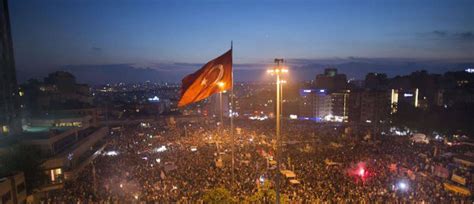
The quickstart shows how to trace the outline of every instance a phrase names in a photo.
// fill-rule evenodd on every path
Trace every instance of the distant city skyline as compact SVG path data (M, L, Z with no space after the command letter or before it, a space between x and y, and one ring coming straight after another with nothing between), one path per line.
M263 69L270 64L275 57L283 57L296 66L310 67L314 64L323 61L334 62L325 64L331 65L363 59L384 60L383 65L392 62L430 62L435 72L464 68L450 64L466 63L469 67L474 61L474 1L291 1L147 1L143 0L97 1L88 0L69 1L51 0L46 3L32 0L10 1L10 8L15 56L19 78L42 75L48 71L57 70L63 67L81 65L94 66L129 65L133 67L172 71L179 70L192 70L229 49L230 41L234 40L234 59L237 69ZM400 66L400 73L392 69L393 74L402 74L419 69L433 69L422 65L409 69Z

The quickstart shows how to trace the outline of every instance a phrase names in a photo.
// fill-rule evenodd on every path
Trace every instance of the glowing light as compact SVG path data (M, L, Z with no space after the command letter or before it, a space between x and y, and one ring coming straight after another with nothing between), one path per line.
M415 102L414 106L417 107L419 106L418 95L419 97L419 90L420 89L416 88L415 93Z
M155 96L147 99L149 100L147 101L154 102L158 102L160 100L159 97Z
M267 73L272 74L288 73L289 71L288 69L284 68L273 68L275 69L271 69L267 70Z
M117 156L118 154L118 152L116 151L108 151L110 152L106 152L105 155L110 156Z
M362 177L365 175L365 169L361 168L358 170L358 175Z
M161 159L159 158L158 157L155 161L158 163L161 163Z
M223 87L224 89L225 83L223 82L218 82L217 85L220 86L218 87L222 89Z
M167 150L166 146L162 145L161 147L157 148L155 148L155 152L160 153L158 152L163 152Z
M269 119L267 118L269 117L265 115L263 116L250 116L249 119L252 120L257 120L261 121Z
M189 149L193 152L197 151L197 147L195 146L193 146Z
M406 182L402 181L400 181L397 185L400 190L407 190L408 188L408 184Z
M291 114L290 113L290 117L289 115L290 119L297 119L299 117L297 115Z

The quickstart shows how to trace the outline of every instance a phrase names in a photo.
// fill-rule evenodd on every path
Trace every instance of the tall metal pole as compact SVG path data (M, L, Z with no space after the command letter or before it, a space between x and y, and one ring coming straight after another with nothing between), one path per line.
M219 109L220 115L219 113L220 121L220 127L219 133L220 131L220 136L217 140L216 138L216 144L219 157L219 159L221 159L220 148L219 143L217 142L221 141L224 136L224 132L223 115L223 104L222 91L220 91L219 94L219 103L220 111Z
M220 114L220 120L221 135L223 135L224 126L223 125L223 104L222 91L220 91L219 94Z
M281 102L280 107L280 126L282 126L284 122L284 118L283 107L284 103L283 102L284 99L283 94L283 84L287 82L283 80L281 80L280 83L280 104ZM281 133L282 135L279 141L280 141L281 144L283 142L284 132L283 134Z
M280 110L281 112L280 105L280 76L278 73L276 76L276 89L277 87L276 94L276 148L275 153L277 165L276 171L277 169L276 176L276 203L279 204L280 202L280 157L279 153L280 147L280 127L281 123L280 118Z
M279 204L280 202L280 151L279 153L280 147L280 128L281 123L280 119L281 115L280 116L281 108L281 95L280 97L281 92L280 67L280 63L284 60L280 59L275 59L276 64L277 63L276 82L276 148L275 152L277 165L276 171L277 169L276 176L276 203Z
M223 120L224 109L222 101L222 92L223 91L219 92L219 96L220 116L219 115L221 122L220 129L221 135L218 141L221 141L222 143L222 138L224 138L224 118ZM219 142L217 145L217 152L219 156L219 158L222 162L222 158L221 156Z
M234 190L235 182L235 161L234 154L235 156L234 150L235 152L235 147L234 130L234 122L233 118L234 118L233 112L234 108L234 83L233 71L232 74L232 86L230 96L231 101L230 122L230 130L232 143L231 147L232 157L232 172L231 170L232 178L232 190ZM233 53L233 43L231 40L231 49Z

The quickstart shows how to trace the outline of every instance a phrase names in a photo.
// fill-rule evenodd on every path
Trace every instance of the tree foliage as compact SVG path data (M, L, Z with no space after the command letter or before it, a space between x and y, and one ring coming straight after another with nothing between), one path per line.
M203 195L203 199L204 203L214 204L229 203L236 203L235 199L233 198L231 194L227 189L223 188L215 188L210 190Z
M265 185L260 186L257 192L253 195L248 197L246 200L247 203L276 203L276 194L275 190L271 189L270 186L269 182L267 182L263 184ZM288 199L286 195L282 194L280 194L280 203L287 203Z

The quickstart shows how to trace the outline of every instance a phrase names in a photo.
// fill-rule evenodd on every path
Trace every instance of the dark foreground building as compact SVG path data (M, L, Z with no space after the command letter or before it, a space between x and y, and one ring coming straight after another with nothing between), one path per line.
M0 3L0 75L0 136L5 135L12 135L21 131L21 127L19 117L19 103L18 90L14 60L13 53L11 33L7 0L2 0Z

